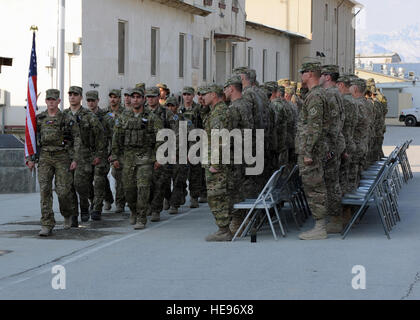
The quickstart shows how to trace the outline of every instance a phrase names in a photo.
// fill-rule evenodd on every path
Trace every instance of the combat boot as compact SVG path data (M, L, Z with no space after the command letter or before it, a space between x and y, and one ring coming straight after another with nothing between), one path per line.
M38 235L41 237L48 237L52 235L52 229L51 227L43 226L42 225L41 230Z
M137 218L137 214L132 212L130 214L129 220L131 225L135 225L136 223Z
M72 228L71 227L72 222L70 217L65 217L64 220L64 225L63 223L64 229L64 230L68 230Z
M203 196L199 198L199 203L207 203L208 201L207 202L207 197L205 196Z
M90 214L89 211L82 211L81 214L81 221L84 222L88 222L90 218Z
M134 227L134 230L141 230L145 229L146 225L145 224L141 222L139 218L137 218L137 221Z
M116 208L115 213L123 213L124 211L124 207L120 206L121 205L117 205Z
M151 216L151 220L149 221L154 222L159 222L160 220L160 213L156 212L153 212Z
M329 223L327 224L326 229L328 234L339 234L342 232L343 228L343 220L341 216L331 216L330 219Z
M163 202L163 210L167 211L168 210L170 209L170 205L168 200L165 198Z
M229 227L232 234L233 235L235 235L238 230L243 222L244 220L242 217L234 215L232 218L232 220ZM241 235L243 231L243 230L241 230L242 232L239 233L238 236L242 236Z
M232 241L233 236L229 228L230 227L221 227L217 232L208 236L205 240L208 242L225 242Z
M74 228L78 228L79 226L78 220L78 216L72 216L71 219L71 227Z
M92 220L95 221L100 221L101 219L101 212L97 211L93 211L91 215Z
M169 211L168 210L169 214L173 215L178 214L178 208L173 206L172 205Z
M113 205L109 202L105 201L104 206L104 210L108 211L111 210L112 206Z
M300 234L299 237L302 240L320 240L327 239L328 237L326 227L326 223L325 219L315 220L315 225L313 229L306 232Z
M196 198L191 198L190 203L190 208L199 208L199 206L198 199Z

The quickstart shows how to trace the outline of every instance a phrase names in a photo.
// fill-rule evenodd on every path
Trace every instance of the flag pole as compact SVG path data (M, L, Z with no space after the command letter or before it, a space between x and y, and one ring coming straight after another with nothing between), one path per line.
M62 112L64 109L64 73L65 67L64 63L65 63L64 59L65 47L65 0L59 0L59 48L58 55L59 61L58 59L59 71L59 88L61 95L61 99L60 108Z

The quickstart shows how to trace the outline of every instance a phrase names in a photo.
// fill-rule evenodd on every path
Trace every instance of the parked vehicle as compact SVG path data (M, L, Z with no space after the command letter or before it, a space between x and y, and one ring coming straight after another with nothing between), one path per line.
M408 109L402 110L399 120L400 122L404 122L406 126L410 127L414 127L420 124L420 108L411 108L413 109Z

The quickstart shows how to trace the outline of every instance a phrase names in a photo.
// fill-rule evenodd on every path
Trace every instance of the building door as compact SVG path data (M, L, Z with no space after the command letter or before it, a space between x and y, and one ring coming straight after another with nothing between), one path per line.
M232 54L231 47L232 47L231 42L222 40L216 40L216 83L222 85L226 82L226 81L231 75Z

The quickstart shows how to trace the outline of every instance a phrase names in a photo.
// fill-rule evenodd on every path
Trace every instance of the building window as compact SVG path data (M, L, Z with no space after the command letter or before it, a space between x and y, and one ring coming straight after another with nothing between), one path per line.
M203 0L204 7L205 6L212 6L212 0Z
M126 42L126 22L124 21L118 21L118 73L122 75L125 73L125 68Z
M263 83L266 82L266 75L267 59L267 51L265 48L263 51L263 59L262 64L263 62L262 69L262 79Z
M236 59L237 45L235 44L233 45L232 46L232 57L231 57L232 59L231 64L232 70L235 69L236 65Z
M184 77L185 56L185 34L180 34L179 37L179 77L182 78Z
M253 49L254 48L250 47L248 49L248 68L252 68L253 66Z
M237 13L239 12L239 5L238 0L233 0L232 3L232 12Z
M328 4L325 4L325 21L328 21Z
M157 75L158 55L158 37L159 29L155 28L152 28L151 31L151 74L152 76L156 76Z
M225 0L219 0L219 8L222 9L226 9L226 5Z
M280 52L276 52L276 80L280 79Z
M204 39L203 42L203 81L207 81L207 71L208 51L208 45L209 41L208 39Z

